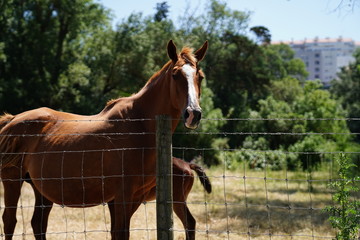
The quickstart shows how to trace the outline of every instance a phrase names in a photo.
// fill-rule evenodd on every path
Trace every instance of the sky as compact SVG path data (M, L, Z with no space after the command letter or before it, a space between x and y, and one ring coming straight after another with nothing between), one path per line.
M268 28L272 36L272 41L284 41L299 40L319 38L352 38L355 42L360 42L360 0L355 0L354 6L349 6L349 2L353 2L354 0L220 0L233 10L246 11L251 11L249 26L264 26ZM113 23L114 26L132 13L137 12L142 12L145 16L150 15L154 15L156 3L162 2L166 1L170 7L169 17L174 20L175 24L179 16L185 13L187 8L203 10L208 1L204 0L132 0L128 1L114 0L96 0L111 10L114 16ZM345 3L339 7L340 2Z

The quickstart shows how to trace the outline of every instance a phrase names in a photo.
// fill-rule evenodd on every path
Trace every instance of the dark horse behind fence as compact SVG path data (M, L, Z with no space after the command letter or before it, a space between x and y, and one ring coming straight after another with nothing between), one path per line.
M7 114L0 118L0 143L1 177L4 187L4 195L5 207L3 215L5 239L12 239L16 223L16 209L23 181L27 179L31 181L36 198L35 209L31 223L37 239L45 239L47 219L53 203L70 207L89 207L105 203L113 207L111 234L113 239L129 239L130 218L146 197L147 193L154 188L156 180L155 165L156 160L155 137L155 124L154 120L156 115L170 115L172 119L172 131L174 131L183 114L185 127L192 129L197 127L201 118L201 109L199 104L200 86L203 75L198 65L205 55L208 45L206 41L194 54L190 48L184 48L178 55L174 43L170 41L166 49L171 60L159 71L153 75L139 92L131 96L110 101L98 115L84 116L57 111L47 108L41 108L25 112L14 116Z
M192 188L194 180L194 176L191 170L194 170L197 174L201 183L206 191L206 192L211 193L212 187L209 179L202 168L198 165L194 163L189 163L179 158L173 157L173 190L173 210L179 218L183 224L186 232L186 237L191 240L195 239L195 229L196 221L188 208L186 202L188 195ZM147 195L145 199L146 201L150 201L156 199L156 189L154 186Z

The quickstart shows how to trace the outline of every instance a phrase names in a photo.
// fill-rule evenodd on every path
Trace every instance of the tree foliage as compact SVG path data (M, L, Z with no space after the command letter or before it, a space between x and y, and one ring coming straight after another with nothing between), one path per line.
M0 23L1 34L0 39L6 60L0 62L1 76L1 95L0 102L3 110L17 112L44 105L56 108L61 108L64 102L68 100L78 104L81 93L89 86L87 76L90 70L83 61L89 50L85 48L87 39L97 30L106 28L109 20L106 10L100 5L88 0L80 0L72 1L66 0L54 1L50 0L38 1L29 1L9 0L4 3L1 10ZM71 89L65 96L60 95L63 91L64 84Z
M159 22L167 18L168 16L169 8L169 4L168 6L167 2L161 2L163 3L158 3L156 4L156 8L155 8L157 12L156 13L154 16L154 20L158 22Z
M240 131L246 131L268 133L280 133L263 136L267 144L266 149L282 149L287 151L300 153L305 152L314 153L310 155L298 154L301 161L301 165L304 169L317 166L322 159L327 160L318 152L340 151L344 151L347 143L350 141L349 132L345 120L341 120L345 114L343 110L331 96L327 90L321 89L322 85L316 81L307 81L303 87L301 87L299 81L291 76L280 81L273 81L271 88L273 89L272 94L265 99L259 100L259 109L256 111L250 109L248 117L263 120L255 121L250 121L241 128ZM287 168L295 168L299 165L293 163L291 158ZM259 137L252 137L251 141L254 142L258 141ZM256 146L256 144L248 144L248 145ZM341 134L332 134L334 133L343 133ZM251 140L247 139L248 143Z
M336 205L328 206L323 210L329 213L329 220L333 228L337 228L336 240L356 239L358 235L360 227L360 216L359 211L360 205L360 201L353 197L354 193L359 191L358 183L357 183L360 179L359 177L354 177L351 169L357 166L351 163L353 162L343 154L342 154L336 159L339 166L338 174L340 179L330 182L329 187L334 190L335 190L335 194L333 196L333 201Z
M341 71L339 74L339 80L334 80L332 83L331 92L339 99L343 106L348 112L347 116L350 118L359 118L360 114L360 48L358 48L354 55L355 61L348 66L341 69ZM360 125L359 121L349 121L348 124L351 132L358 133L360 132ZM360 136L358 135L356 140L360 142Z

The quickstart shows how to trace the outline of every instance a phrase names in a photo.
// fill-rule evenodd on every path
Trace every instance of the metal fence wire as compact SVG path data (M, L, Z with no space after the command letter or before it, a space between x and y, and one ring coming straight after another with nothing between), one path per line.
M356 166L360 166L360 148L353 141L353 146L341 149L329 147L330 143L329 136L345 136L351 139L356 138L360 133L344 132L289 132L276 130L269 132L253 131L204 131L201 127L194 131L178 131L173 134L173 139L202 138L229 140L234 139L243 142L252 137L252 144L230 148L228 143L194 147L190 141L176 142L172 148L173 155L186 161L194 160L197 165L202 166L212 185L212 191L209 195L201 184L201 178L194 173L194 182L190 193L186 200L186 204L196 221L196 239L334 239L336 231L329 223L329 213L323 210L327 206L336 204L333 199L334 190L329 187L329 183L338 180L338 165L336 160L341 153L352 159ZM54 205L50 214L47 231L47 239L111 239L111 221L107 203L92 207L86 205L69 207L62 205ZM17 222L13 239L34 239L31 220L34 209L34 192L25 179L19 178L18 183L25 181L22 187L20 199L16 207ZM130 232L130 239L157 239L156 210L156 201L152 200L143 202L131 219ZM258 140L276 137L289 137L300 139L313 136L324 136L323 148L297 148L277 149L257 147ZM28 154L37 154L40 160L43 155L60 154L65 158L69 154L79 154L85 162L87 154L96 154L101 158L105 152L114 151L123 156L125 152L133 149L115 147L111 149L99 149L75 151L53 151L0 153L1 159L10 154L20 155L21 160ZM274 118L272 119L202 119L207 122L228 121L244 123L251 121L269 122L274 121L354 121L359 123L360 118L346 118L294 119ZM155 136L155 132L101 133L92 134L100 138L126 137L125 135ZM175 239L186 239L186 230L174 213L174 225L172 230ZM177 181L173 188L174 195L187 187L189 175L177 174L183 181ZM4 213L4 191L2 183L0 189L0 215ZM45 135L21 133L17 135L36 139ZM0 227L0 239L5 239L4 226L5 216ZM116 121L155 121L155 119L129 119ZM354 192L352 199L359 200L360 194ZM67 133L69 138L79 134L75 132ZM104 176L93 176L94 180L104 179ZM136 149L146 154L147 148ZM3 178L2 182L15 180ZM115 175L110 178L123 177L120 175ZM65 181L62 178L52 180ZM77 178L83 181L83 176ZM174 198L174 204L179 204ZM43 181L50 180L43 177ZM144 182L147 176L143 176Z

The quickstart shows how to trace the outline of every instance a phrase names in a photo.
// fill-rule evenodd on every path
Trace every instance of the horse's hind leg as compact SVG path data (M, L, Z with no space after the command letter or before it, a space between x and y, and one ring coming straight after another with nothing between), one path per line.
M185 202L181 203L174 203L173 206L173 210L182 222L186 232L186 240L195 240L195 233L196 221L194 217L192 215ZM176 201L178 200L173 200Z
M21 176L21 170L18 168L12 167L1 169L1 178L3 183L4 189L4 198L5 208L2 216L4 225L5 240L10 240L12 239L15 228L17 222L16 215L18 201L21 193L21 189L23 182L23 176Z
M36 240L46 240L46 233L48 222L48 218L53 205L53 203L44 197L35 187L31 182L34 191L35 197L35 204L34 213L31 222L34 234Z

